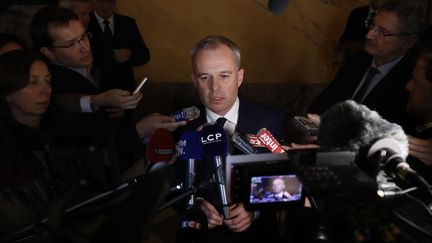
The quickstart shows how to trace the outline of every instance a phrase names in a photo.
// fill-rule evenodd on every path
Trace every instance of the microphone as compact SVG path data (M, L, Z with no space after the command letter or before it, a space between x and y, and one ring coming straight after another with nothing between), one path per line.
M254 147L249 144L243 137L239 132L235 132L232 137L231 140L233 142L234 146L238 148L240 150L245 154L257 154L258 152L258 150Z
M226 131L227 135L231 137L231 140L234 146L236 147L245 154L257 154L258 150L250 145L243 137L239 132L235 131L236 129L236 125L228 120L222 117L216 120L216 123L223 127L224 130Z
M263 128L259 130L257 134L258 139L273 153L285 153L284 149L282 147L269 131L265 128Z
M200 209L196 207L190 207L181 218L178 226L178 230L176 236L176 243L192 242L196 242L202 238L202 234L207 230L208 224L207 217L205 213Z
M322 147L342 147L357 152L356 160L356 164L365 171L371 175L376 175L379 170L383 170L387 173L393 174L417 186L430 188L427 182L413 170L409 166L405 161L408 154L408 139L401 127L395 123L391 123L384 119L376 112L371 110L365 106L357 103L351 100L347 100L333 106L322 115L318 137L318 141Z
M194 120L198 118L200 114L200 112L198 108L194 106L189 107L185 108L184 108L171 114L171 118L172 116L175 120L176 121L189 121Z
M276 14L280 14L284 11L285 11L287 7L290 2L290 0L269 0L268 3L268 8L272 13Z
M202 152L200 139L200 135L197 131L191 130L185 132L182 134L178 143L178 151L180 160L187 161L186 171L185 188L187 190L192 189L195 182L195 173L196 169L195 160L202 160ZM188 207L195 205L195 201L196 199L194 194L192 194L188 202Z
M219 124L204 126L201 132L201 141L203 153L206 158L212 158L215 168L214 179L218 187L218 193L220 201L222 205L222 210L224 218L229 218L229 208L226 194L225 181L223 173L223 161L228 153L228 149L227 134Z
M162 128L157 128L151 136L147 145L146 152L146 156L148 161L150 165L160 162L165 162L172 163L176 158L176 144L174 138L172 134L169 130Z

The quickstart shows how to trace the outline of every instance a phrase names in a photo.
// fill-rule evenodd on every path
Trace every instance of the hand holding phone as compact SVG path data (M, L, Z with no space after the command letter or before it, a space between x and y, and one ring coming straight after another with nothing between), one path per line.
M305 135L308 136L313 136L317 135L318 131L318 127L319 127L317 123L305 117L297 116L295 116L293 120L292 120L294 125Z
M134 95L138 93L141 89L143 85L144 85L148 78L149 77L145 77L138 85L134 91L133 91L132 95Z

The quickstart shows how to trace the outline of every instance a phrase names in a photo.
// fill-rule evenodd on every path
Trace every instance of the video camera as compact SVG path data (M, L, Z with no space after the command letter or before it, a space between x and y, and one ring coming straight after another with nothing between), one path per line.
M227 197L233 202L242 202L248 210L276 209L303 206L306 195L321 196L326 197L330 195L336 196L340 193L346 193L348 187L361 187L365 186L369 188L373 185L373 180L354 165L355 153L348 151L325 151L317 149L305 149L303 150L294 150L281 154L268 153L264 154L248 155L239 155L227 156L226 165ZM354 180L358 183L349 183Z

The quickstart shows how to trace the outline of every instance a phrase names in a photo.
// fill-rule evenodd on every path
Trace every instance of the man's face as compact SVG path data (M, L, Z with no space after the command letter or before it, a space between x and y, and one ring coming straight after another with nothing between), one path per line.
M432 83L425 78L425 72L427 67L427 63L424 59L420 58L417 63L413 72L413 77L410 81L406 86L406 89L409 91L410 95L407 107L408 112L409 112L418 118L424 121L429 121L432 117Z
M384 11L380 11L374 18L373 25L372 23L366 37L365 51L376 58L377 64L380 65L393 61L405 54L407 50L411 47L411 42L407 36L384 36L387 34L401 34L398 22L399 19L396 13L392 12Z
M84 2L76 2L73 7L73 12L78 16L80 20L83 24L86 30L90 22L90 12L92 11L92 7L90 2L82 3Z
M84 28L81 22L76 20L71 20L67 26L49 26L49 32L53 40L53 47L49 48L49 53L43 52L50 60L69 67L78 68L90 68L92 63L92 55L89 40L87 36ZM69 45L72 46L65 47Z
M277 194L278 193L282 192L285 188L285 184L283 180L281 179L274 179L272 183L272 191Z
M113 14L115 10L116 4L116 0L92 0L93 8L96 13L103 18L106 19L110 18Z
M51 76L45 63L40 61L36 61L30 66L29 80L28 84L22 89L15 92L11 94L7 97L7 101L10 108L14 117L20 121L29 117L37 116L41 116L46 111L48 107L50 102L51 92L51 83L50 85Z
M196 54L194 63L194 73L192 74L192 78L196 87L197 87L201 102L212 111L221 116L225 115L232 107L238 95L238 89L242 83L244 71L237 66L234 54L230 48L224 45L220 45L215 50L201 50Z

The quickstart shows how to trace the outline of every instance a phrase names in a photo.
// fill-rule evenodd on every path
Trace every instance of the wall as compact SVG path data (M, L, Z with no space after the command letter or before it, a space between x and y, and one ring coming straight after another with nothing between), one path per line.
M143 67L137 68L136 76L138 80L145 76L149 76L151 80L163 82L190 82L190 68L189 51L196 42L203 37L210 34L222 34L234 40L242 49L243 67L245 68L246 82L253 83L276 83L307 84L326 83L331 80L334 75L333 60L333 52L350 10L368 2L367 0L292 0L286 11L279 15L272 14L266 7L267 0L118 0L118 12L134 17L137 21L144 38L150 49L152 57L150 62Z

